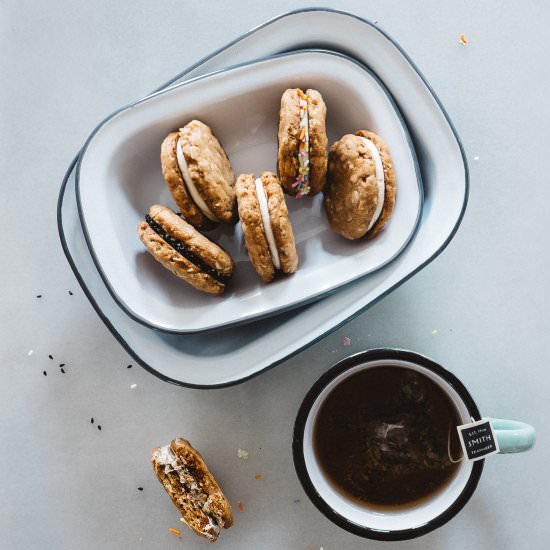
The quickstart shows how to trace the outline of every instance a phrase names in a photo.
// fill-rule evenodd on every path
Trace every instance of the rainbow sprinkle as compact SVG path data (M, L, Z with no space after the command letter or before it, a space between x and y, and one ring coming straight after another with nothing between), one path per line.
M296 198L300 198L310 193L311 189L309 183L310 166L309 163L309 132L308 109L308 96L300 89L296 89L299 97L300 121L300 128L298 161L299 165L298 171L298 175L292 186L296 191Z

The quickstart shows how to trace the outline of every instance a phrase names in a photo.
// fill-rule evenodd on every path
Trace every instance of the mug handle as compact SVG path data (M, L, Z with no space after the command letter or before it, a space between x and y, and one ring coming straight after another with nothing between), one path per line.
M536 439L535 431L533 427L525 423L517 421L504 419L490 418L491 424L498 442L500 453L514 453L526 451L530 449L534 446Z

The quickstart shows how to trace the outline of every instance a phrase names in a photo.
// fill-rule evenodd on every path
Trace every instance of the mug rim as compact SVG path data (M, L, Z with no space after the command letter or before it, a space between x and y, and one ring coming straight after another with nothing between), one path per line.
M471 472L465 486L459 495L447 509L421 526L391 531L381 530L356 524L337 512L321 497L311 479L305 463L303 447L305 428L311 409L317 398L329 383L348 370L362 363L385 359L409 361L432 371L450 385L458 394L474 420L480 420L481 416L477 406L471 395L462 382L451 372L429 358L413 351L393 348L377 348L356 353L341 360L320 376L307 393L301 404L295 421L293 437L293 459L297 475L306 494L319 511L334 523L343 529L364 538L386 541L396 541L412 539L426 534L445 524L461 510L472 496L478 484L484 465L483 459L473 463Z

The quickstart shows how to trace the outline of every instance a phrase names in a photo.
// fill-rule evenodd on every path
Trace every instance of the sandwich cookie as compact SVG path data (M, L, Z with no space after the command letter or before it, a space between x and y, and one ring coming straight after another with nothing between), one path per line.
M219 246L208 239L169 208L158 205L152 205L144 221L139 223L138 228L139 236L150 254L160 263L175 275L183 279L197 289L210 294L219 295L223 293L232 276L234 268L234 262L228 253Z
M389 151L383 139L370 131L360 130L355 135L347 134L331 146L329 156L327 182L324 192L324 206L331 228L347 239L354 240L365 236L370 239L378 235L388 221L394 209L396 189L395 175Z
M305 94L301 89L286 89L282 96L279 119L278 136L278 160L277 165L278 175L285 192L298 198L317 194L323 189L326 179L327 161L326 106L320 93L312 89L308 89Z
M221 528L230 528L233 522L231 506L199 453L186 439L176 438L167 446L154 448L151 456L151 460L156 475L181 515L181 520L199 535L207 538L210 542L214 542L218 539Z
M181 213L190 224L199 229L208 229L220 222L235 223L237 218L235 208L234 175L228 158L222 146L209 127L200 121L194 119L178 131L170 133L161 144L161 165L164 178Z
M239 216L246 246L251 263L262 280L266 283L272 281L277 270L287 274L294 273L298 265L298 257L296 249L294 235L283 193L276 175L270 172L264 172L260 177L256 177L252 174L243 174L238 177L236 185L236 192Z

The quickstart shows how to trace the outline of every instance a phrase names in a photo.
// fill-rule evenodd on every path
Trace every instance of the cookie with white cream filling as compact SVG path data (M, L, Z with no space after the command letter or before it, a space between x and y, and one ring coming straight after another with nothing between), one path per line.
M252 174L241 174L237 179L236 190L238 210L247 251L253 267L264 282L272 281L277 271L287 274L294 273L298 265L298 256L296 248L294 235L282 189L276 175L270 172L264 172L259 178Z
M361 130L354 135L348 133L330 147L327 182L324 192L324 206L331 228L345 238L352 240L364 237L370 239L378 235L392 215L395 203L396 189L395 173L389 151L383 139L372 132Z
M235 179L228 157L219 141L207 125L197 120L193 120L176 132L172 132L166 137L161 146L161 165L164 178L181 213L190 224L199 229L208 229L221 222L236 223L236 218L234 183Z

